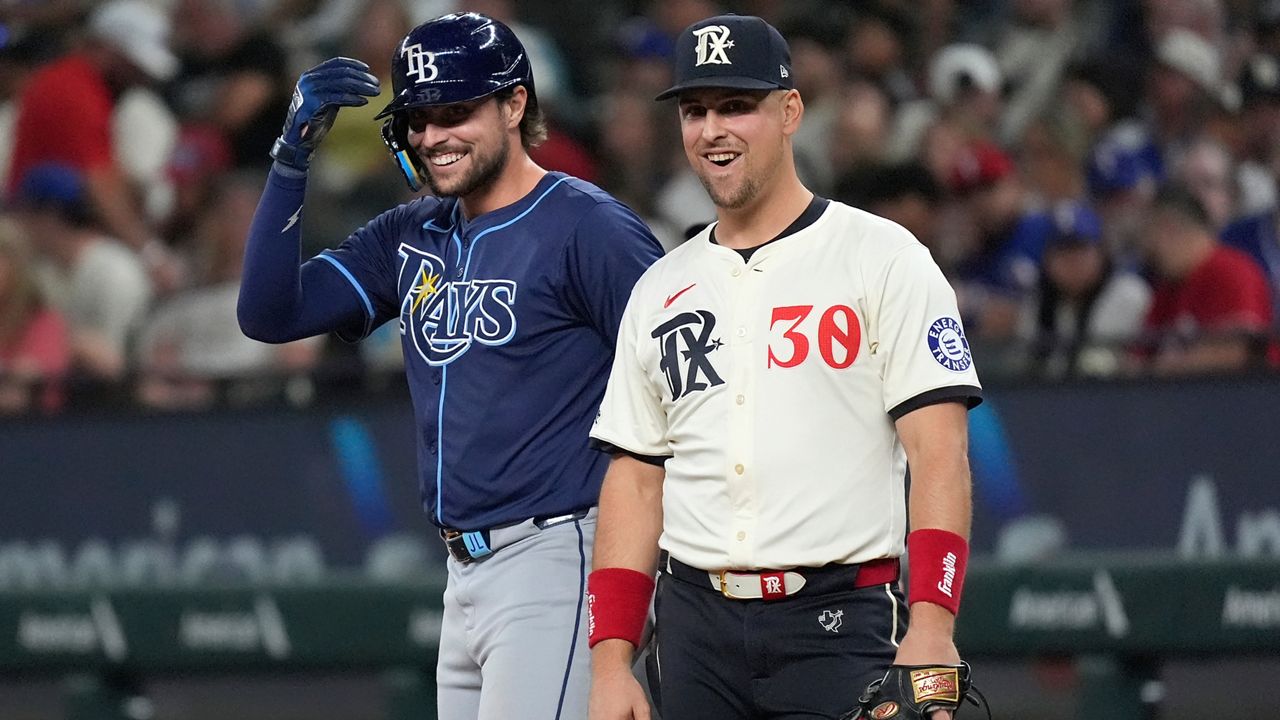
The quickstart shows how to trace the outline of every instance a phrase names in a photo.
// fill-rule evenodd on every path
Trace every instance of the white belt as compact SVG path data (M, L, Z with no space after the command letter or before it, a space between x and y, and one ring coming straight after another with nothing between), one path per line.
M761 599L767 596L776 597L781 595L790 596L800 591L807 581L803 576L795 572L750 573L727 570L707 573L713 589L732 599Z

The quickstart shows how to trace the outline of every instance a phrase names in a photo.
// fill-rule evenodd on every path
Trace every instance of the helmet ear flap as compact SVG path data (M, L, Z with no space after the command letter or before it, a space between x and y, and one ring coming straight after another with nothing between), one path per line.
M427 170L418 155L412 149L408 141L408 125L403 113L394 113L383 122L381 129L382 138L392 157L403 174L410 189L415 192L420 191L427 183L426 176Z

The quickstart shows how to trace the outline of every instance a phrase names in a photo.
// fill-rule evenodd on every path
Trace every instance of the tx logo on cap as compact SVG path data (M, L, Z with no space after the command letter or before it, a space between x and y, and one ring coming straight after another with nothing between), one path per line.
M695 67L707 64L732 64L727 56L726 51L734 46L734 42L729 39L730 29L723 25L711 25L692 32L699 39L696 48L697 58Z

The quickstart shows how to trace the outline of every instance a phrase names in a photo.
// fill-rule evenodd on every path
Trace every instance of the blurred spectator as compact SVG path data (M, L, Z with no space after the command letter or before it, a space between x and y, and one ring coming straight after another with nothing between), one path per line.
M615 39L618 65L612 82L613 87L645 97L652 98L672 84L672 55L674 51L674 40L647 17L636 16L622 23Z
M173 92L178 111L182 117L210 123L226 134L231 146L234 167L267 167L271 163L268 153L281 128L292 91L291 73L284 50L272 36L238 11L237 0L177 0L174 16L175 46L182 50L183 71L174 83Z
M836 177L853 172L863 166L876 166L883 163L888 143L892 116L889 101L881 88L864 80L856 80L846 84L837 101L838 112L825 136L821 138L823 151L829 158L829 164ZM807 99L806 112L802 127L809 122Z
M1031 346L1032 371L1041 377L1092 376L1113 375L1122 367L1123 346L1139 333L1151 302L1151 290L1145 281L1135 273L1114 267L1102 243L1101 220L1091 208L1079 202L1061 202L1052 209L1053 229L1043 258L1043 270L1035 297L1025 306L1018 335Z
M1241 370L1258 364L1265 358L1274 315L1270 290L1261 270L1246 254L1217 242L1209 214L1191 190L1175 184L1163 188L1155 199L1151 218L1144 227L1144 239L1157 279L1152 307L1144 323L1148 340L1143 356L1155 372L1162 374Z
M1132 117L1142 99L1143 78L1140 69L1131 63L1118 67L1100 60L1085 60L1071 66L1065 71L1060 95L1062 104L1083 124L1090 142L1095 142L1111 127L1122 119Z
M1158 149L1138 122L1127 122L1119 125L1105 135L1091 151L1086 175L1090 195L1102 218L1105 245L1113 257L1126 264L1135 264L1141 252L1139 235L1150 210L1150 204L1164 177L1164 165Z
M684 29L693 23L721 13L724 9L719 2L712 0L651 0L646 14L654 20L659 28L673 40Z
M110 234L143 253L150 268L166 288L178 282L165 250L144 222L140 207L128 182L112 134L112 117L119 94L130 87L173 77L178 63L168 46L169 19L146 0L113 0L97 7L89 18L88 37L78 49L33 73L20 97L8 191L12 195L27 172L40 163L57 162L73 167L83 174L87 195L97 216Z
M127 90L119 98L112 116L112 129L114 152L124 176L137 193L144 220L151 226L165 218L173 209L173 189L166 171L174 151L179 133L178 121L158 94L148 88L136 87Z
M1244 253L1256 262L1266 275L1271 291L1278 317L1280 317L1280 209L1274 208L1264 212L1240 218L1226 227L1221 234L1222 243Z
M1226 19L1224 9L1220 0L1142 0L1146 19L1146 25L1148 36L1158 43L1172 33L1181 31L1193 33L1211 45L1219 46L1223 43Z
M1222 107L1233 109L1239 105L1239 91L1233 84L1224 84L1219 50L1199 35L1183 29L1172 29L1160 39L1156 51L1157 63L1151 74L1148 95L1150 106L1149 122L1155 138L1162 148L1167 160L1175 160L1190 142L1199 136L1212 116Z
M1255 40L1258 51L1269 54L1280 54L1280 0L1260 0L1257 6L1254 30Z
M283 375L313 368L324 340L323 336L281 345L270 345L246 338L237 325L235 309L239 290L244 246L260 194L261 180L255 176L231 175L219 185L198 226L196 242L203 272L195 287L175 295L159 306L140 332L136 355L140 372L139 398L149 406L167 409L206 407L215 400L218 380L236 380L229 388L234 401L243 401L264 394L277 393Z
M836 17L825 13L793 17L778 28L790 45L795 86L803 98L805 118L792 138L797 171L807 186L819 195L828 196L833 188L835 172L831 157L833 146L832 133L846 107L842 100L844 69L840 58L845 29Z
M1280 173L1280 53L1258 53L1248 60L1242 71L1239 82L1242 98L1242 109L1239 125L1241 132L1239 155L1241 162L1238 170L1240 191L1239 205L1240 215L1251 215L1269 211L1277 206L1277 177Z
M1019 144L1019 159L1025 175L1028 191L1038 204L1045 205L1084 197L1086 193L1084 169L1089 147L1089 133L1083 122L1067 107L1056 106L1028 124Z
M987 48L972 44L953 44L941 50L931 63L928 75L929 98L906 105L899 110L890 155L891 159L902 159L917 154L928 128L940 123L950 125L968 140L993 141L1002 109L1001 95L1003 80L997 61Z
M990 143L975 143L964 150L952 170L948 187L962 202L975 226L974 244L956 268L953 282L964 321L974 339L993 341L1007 340L1013 337L1022 305L1037 283L1044 246L1053 226L1051 218L1045 213L1029 211L1026 206L1025 188L1011 157Z
M884 91L894 107L918 99L919 94L907 63L908 46L912 25L900 10L881 3L860 3L845 39L845 54L852 74L874 83Z
M38 284L30 246L20 229L12 220L0 217L0 415L26 412L34 408L50 413L59 409L63 401L62 384L71 362L70 340L65 321L59 313L46 305Z
M126 373L127 348L151 301L152 286L138 256L116 240L108 237L94 222L83 176L72 167L45 163L27 171L17 191L18 216L37 250L55 266L44 288L51 303L63 313L72 331L73 362L77 368L96 378L121 379Z
M210 202L213 188L231 168L231 148L224 134L211 125L187 124L180 129L174 150L170 157L166 172L173 194L171 205L162 227L162 233L170 244L180 248L191 236L198 218Z
M1068 64L1077 54L1085 39L1086 31L1072 13L1075 3L1071 0L1012 0L1012 20L1007 24L996 45L994 54L1005 82L1005 107L999 130L999 139L1008 145L1021 139L1028 126L1046 110L1057 94Z
M838 181L834 199L894 221L908 230L923 244L933 250L937 247L938 208L942 198L942 190L928 170L917 162L898 165L880 166L865 166L843 177ZM935 251L934 258L946 271L945 259Z
M365 3L361 0L275 0L262 26L279 28L277 36L295 59L298 67L310 67L335 54L338 49L347 43L345 39L352 27L359 23ZM422 17L422 21L454 10L455 0L432 0L428 10L432 14ZM418 4L410 0L398 1L406 12ZM356 56L367 62L368 58Z
M1207 137L1201 137L1191 142L1175 167L1173 175L1176 181L1186 186L1197 198L1207 212L1215 232L1222 230L1235 216L1236 193L1234 160L1228 150L1220 143Z
M30 39L19 40L11 35L7 37L0 37L0 188L9 188L9 172L14 147L18 100L33 70L38 63L38 51Z
M64 48L63 38L83 14L88 4L83 0L6 0L0 3L0 26L12 33L37 42L47 47L54 48L55 54L60 53Z

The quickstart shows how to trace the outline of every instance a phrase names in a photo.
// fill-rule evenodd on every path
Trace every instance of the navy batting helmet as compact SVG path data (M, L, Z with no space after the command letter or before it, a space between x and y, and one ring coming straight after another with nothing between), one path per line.
M408 108L471 101L520 84L526 87L532 104L536 102L532 70L525 48L510 28L501 22L477 13L455 13L431 20L413 29L397 48L392 67L394 97L375 119L379 119Z

